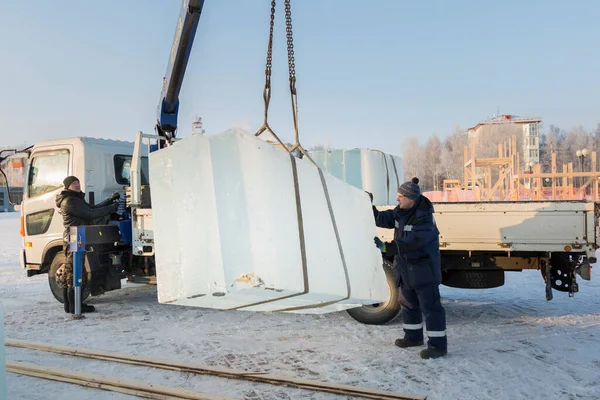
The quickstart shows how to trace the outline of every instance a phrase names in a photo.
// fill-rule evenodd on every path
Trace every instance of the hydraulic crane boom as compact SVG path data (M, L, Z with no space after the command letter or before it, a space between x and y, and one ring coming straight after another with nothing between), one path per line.
M164 140L160 140L159 146L163 148L166 144L165 141L170 143L176 134L179 104L179 94L192 48L195 35L202 10L204 4L204 0L183 0L183 3L178 21L167 70L166 75L163 80L163 85L157 112L157 119L156 130L158 134Z

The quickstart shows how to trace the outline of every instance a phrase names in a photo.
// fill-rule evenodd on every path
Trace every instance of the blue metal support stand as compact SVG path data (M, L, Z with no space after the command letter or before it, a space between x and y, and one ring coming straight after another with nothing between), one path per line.
M75 298L74 304L75 310L73 315L73 319L81 319L85 317L81 314L82 278L83 265L86 249L85 250L86 236L85 227L81 226L82 227L71 227L70 230L70 239L69 237L70 250L73 254L73 283Z

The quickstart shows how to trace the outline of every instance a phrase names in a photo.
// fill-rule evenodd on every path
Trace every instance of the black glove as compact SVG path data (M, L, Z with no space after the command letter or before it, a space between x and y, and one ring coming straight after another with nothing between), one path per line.
M387 242L386 245L386 255L389 256L394 256L398 255L399 251L398 246L394 240L391 242Z
M377 219L379 212L375 206L373 204L373 200L374 198L372 193L367 191L364 192L367 193L369 195L372 206L373 214L375 219Z
M114 192L109 198L109 200L114 202L115 201L119 199L120 198L120 194L118 192Z
M390 242L384 242L379 239L379 237L374 237L374 241L375 245L379 248L382 253L386 253L387 256L394 256L398 254L398 248L395 242L394 241Z

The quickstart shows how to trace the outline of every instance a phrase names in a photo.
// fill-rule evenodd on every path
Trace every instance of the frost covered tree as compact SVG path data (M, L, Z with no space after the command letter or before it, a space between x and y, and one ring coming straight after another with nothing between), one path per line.
M435 134L429 137L425 144L423 154L423 165L421 181L421 186L422 190L440 190L440 183L441 163L440 156L442 145L438 137Z
M441 183L444 179L461 180L462 182L463 174L464 148L468 143L468 137L465 131L458 126L457 125L454 132L445 139L440 154L440 165L442 172Z
M409 137L405 142L403 149L404 173L406 181L413 177L417 177L421 178L425 161L423 157L423 149L422 149L418 139L414 137Z

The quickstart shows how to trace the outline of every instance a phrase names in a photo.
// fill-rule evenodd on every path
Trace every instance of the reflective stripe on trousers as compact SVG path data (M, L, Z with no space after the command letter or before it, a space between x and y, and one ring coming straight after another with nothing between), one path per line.
M428 337L444 337L446 336L446 332L445 330L443 331L428 331L426 332Z

